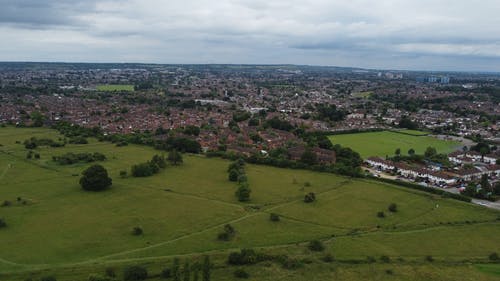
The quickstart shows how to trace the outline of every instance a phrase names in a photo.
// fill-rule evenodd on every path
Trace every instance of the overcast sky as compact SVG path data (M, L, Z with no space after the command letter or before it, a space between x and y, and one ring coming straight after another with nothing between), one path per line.
M122 0L101 1L93 0L0 0L0 61L128 62L178 63L308 64L395 69L500 71L500 0L465 1L457 0L239 0Z

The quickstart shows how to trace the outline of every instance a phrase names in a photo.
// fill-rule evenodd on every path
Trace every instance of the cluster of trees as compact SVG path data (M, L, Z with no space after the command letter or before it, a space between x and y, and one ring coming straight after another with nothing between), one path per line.
M500 182L497 182L494 186L490 183L487 175L483 175L479 182L472 182L468 184L468 185L462 193L464 195L476 198L489 200L494 201L500 197Z
M52 126L52 128L57 130L63 135L68 138L81 137L87 138L88 137L94 137L99 138L103 136L103 133L102 128L99 127L87 128L77 125L64 121L60 121Z
M336 105L321 104L316 106L317 114L317 119L325 121L333 121L335 122L344 120L345 118L348 114L348 112L342 109L337 109Z
M295 128L289 121L283 120L276 116L274 117L269 119L265 121L264 126L265 128L270 127L274 129L286 131L291 131Z
M397 148L394 153L395 155L392 157L387 158L396 162L405 161L415 163L421 163L425 161L428 161L441 164L441 165L449 167L452 166L446 154L438 153L434 147L427 147L423 155L417 154L413 148L410 148L407 153L409 155L403 155L401 149Z
M71 144L88 144L88 140L85 137L81 136L74 136L76 137L71 137L68 142Z
M83 172L79 182L81 186L84 190L91 191L100 191L106 189L112 185L112 179L108 175L107 170L103 166L99 165L93 165L87 169Z
M24 141L24 143L23 143L26 149L34 149L38 147L39 146L40 146L61 147L65 145L64 143L57 142L51 139L47 138L41 138L31 137L31 138Z
M401 120L400 120L398 125L400 128L404 128L413 130L418 129L418 124L414 122L407 116L403 116Z
M132 176L135 177L148 177L159 172L162 169L166 168L167 163L166 162L165 157L162 155L154 155L151 160L144 163L137 164L132 166L131 171Z
M98 152L90 153L70 153L72 152L59 156L54 156L52 157L53 161L54 161L61 165L69 165L77 163L89 163L98 161L102 161L106 160L106 156L103 154Z
M238 182L238 187L235 193L236 196L240 202L246 202L250 200L251 190L249 186L248 179L245 172L245 161L240 158L229 165L228 170L228 177L230 181Z
M171 278L175 281L191 281L189 280L198 281L200 278L200 272L201 274L201 281L211 281L211 270L213 266L210 261L210 259L208 256L204 256L202 263L196 262L191 265L189 259L185 259L183 267L181 267L179 258L174 258L171 268L165 268L160 275L163 278Z

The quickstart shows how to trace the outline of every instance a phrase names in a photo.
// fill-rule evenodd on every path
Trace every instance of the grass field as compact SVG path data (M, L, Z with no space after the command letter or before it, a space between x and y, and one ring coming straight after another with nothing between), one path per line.
M333 135L329 137L333 144L339 144L343 146L349 147L358 152L364 158L375 156L380 156L382 157L394 155L396 149L400 148L402 154L406 154L409 149L413 148L417 154L423 154L426 148L430 146L436 148L439 153L449 153L461 147L459 142L439 140L439 139L429 136L419 135L424 133L422 132L410 130L406 130L401 133L389 131L360 133L350 134Z
M216 265L212 280L232 280L234 268L224 264L228 250L251 246L272 254L284 254L308 260L305 267L290 271L271 262L246 267L253 280L330 280L454 280L462 276L467 280L495 280L498 267L489 264L473 266L461 262L467 259L485 263L490 252L500 252L500 213L481 207L399 187L366 180L352 179L330 174L253 165L247 165L246 169L252 191L251 202L246 204L239 203L234 196L235 184L227 180L227 160L185 154L183 165L168 167L159 174L148 178L119 178L119 171L129 169L131 165L148 160L158 151L148 147L132 145L120 147L94 140L85 145L67 145L61 148L36 148L42 157L38 160L25 160L27 150L19 143L32 136L60 138L56 131L44 129L24 129L7 127L0 130L0 201L13 201L12 207L0 207L0 216L9 226L0 230L0 280L24 280L28 276L56 275L59 281L85 281L90 273L102 272L110 266L120 269L127 264L143 264L156 274L175 256L184 256L194 260L204 253L210 253ZM83 192L78 184L79 175L90 164L58 165L50 159L67 152L101 152L109 158L103 163L113 179L113 186L107 191L96 193ZM332 253L338 261L330 264L319 261L323 253L312 253L303 244L313 239L324 240L327 252ZM219 242L216 237L226 223L233 225L237 233L233 241ZM355 259L362 260L369 256L378 257L388 255L395 262L353 265L349 261ZM316 192L317 202L306 204L301 200L306 192ZM136 225L143 228L144 236L132 236L131 231ZM386 207L393 202L398 204L398 213L389 213ZM281 215L281 222L270 222L269 213ZM428 254L437 259L433 265L423 261ZM376 216L377 211L385 211L386 217L382 219ZM17 202L18 196L29 203L24 205ZM385 272L389 269L395 271L390 276Z
M112 84L109 84L105 85L99 85L95 88L99 91L134 91L134 85L130 85Z

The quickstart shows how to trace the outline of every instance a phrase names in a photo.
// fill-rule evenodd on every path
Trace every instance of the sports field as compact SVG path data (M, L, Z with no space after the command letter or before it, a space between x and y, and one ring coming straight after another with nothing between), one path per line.
M402 154L407 154L408 150L412 148L416 151L417 154L423 154L428 146L436 148L439 153L449 153L461 148L460 142L440 140L431 136L427 136L422 132L410 130L403 130L402 133L388 131L333 135L329 137L329 138L333 144L339 144L346 147L349 147L358 152L364 158L375 156L385 157L394 155L396 149L400 148Z
M304 261L305 266L292 272L273 263L249 266L250 280L326 280L337 277L342 280L396 280L452 280L456 277L465 277L469 280L495 280L495 266L478 266L462 263L465 259L486 263L488 254L500 251L500 213L478 206L373 181L346 178L330 174L253 165L247 165L246 169L252 191L250 203L239 203L234 195L236 185L227 180L227 160L186 154L182 166L169 166L158 174L147 178L120 178L119 171L129 169L131 165L148 160L158 152L148 147L132 145L121 147L94 140L85 145L69 145L59 148L40 147L34 150L42 156L37 160L26 160L27 151L21 143L32 136L59 139L58 132L46 129L22 129L9 127L0 129L0 203L6 200L13 204L0 208L0 216L8 225L0 230L0 280L24 280L30 276L35 279L47 274L55 275L58 281L87 280L89 273L102 273L106 267L115 267L119 273L126 264L141 264L157 275L174 256L196 260L204 253L210 254L216 266L212 280L233 280L233 269L225 264L227 251L249 246L271 254L286 254ZM101 152L108 157L103 163L113 179L113 186L107 191L94 193L82 191L78 184L79 174L90 164L58 165L51 158L67 152ZM215 239L228 222L236 229L236 237L230 241L224 242ZM390 257L392 263L352 264L351 260L364 260L368 255L377 259L383 255ZM305 243L313 239L324 241L326 250L318 254L307 250ZM304 193L315 192L318 201L308 204L303 202ZM338 262L324 263L320 257L330 252ZM145 232L140 236L131 235L131 229L139 225ZM276 213L282 218L278 223L269 221L269 213ZM398 211L394 213L387 211L389 203L397 203ZM425 256L432 256L436 261L432 264L424 261ZM385 218L376 217L378 211L385 211ZM387 269L394 270L394 276L386 274Z
M134 91L134 85L130 85L112 84L108 84L104 85L99 85L95 88L99 91Z

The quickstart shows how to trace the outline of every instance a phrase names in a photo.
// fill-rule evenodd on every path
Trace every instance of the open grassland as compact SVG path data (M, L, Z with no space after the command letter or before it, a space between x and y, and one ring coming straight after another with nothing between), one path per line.
M95 88L99 91L134 91L134 85L130 85L112 84L108 84L104 85L99 85Z
M401 133L388 131L333 135L329 137L329 138L333 144L339 144L346 147L349 147L358 152L364 158L375 156L380 156L382 157L394 155L396 149L400 148L402 154L406 154L409 149L413 148L417 154L424 154L426 147L433 147L437 149L438 153L448 153L453 151L460 147L460 143L453 141L444 141L430 136L418 135L419 131L408 131L408 130Z
M55 140L62 138L57 132L45 129L24 129L7 127L0 130L0 203L6 200L13 202L10 207L0 207L0 216L9 226L0 230L0 280L23 280L32 273L34 277L50 273L64 281L87 280L89 273L103 272L105 267L113 266L119 269L128 264L145 264L150 270L158 272L175 256L182 255L195 259L204 253L212 254L216 265L212 280L232 280L234 268L225 264L226 251L246 247L257 248L272 254L282 253L313 261L292 272L273 263L260 264L246 267L253 280L328 280L334 278L341 280L455 280L495 280L495 265L473 266L454 263L466 260L484 260L491 252L500 252L500 213L478 206L373 181L348 178L330 174L253 165L246 165L246 170L252 191L251 202L244 204L238 202L234 194L236 186L227 180L227 160L185 154L183 166L169 166L158 174L147 178L121 178L118 173L137 163L146 161L159 152L148 147L132 145L121 147L90 139L88 144L56 148L40 147L33 151L40 153L40 159L28 160L22 141L31 137L49 137ZM95 193L82 191L78 184L79 174L91 164L57 165L51 158L69 152L99 152L107 155L107 160L100 163L107 168L114 185L107 191ZM323 240L328 253L332 253L339 262L325 263L319 261L322 255L308 251L304 244L313 239ZM396 263L348 264L349 260L387 255ZM231 241L223 242L215 239L227 222L236 229L236 236ZM308 204L303 203L304 193L315 192L318 201ZM144 228L144 235L134 237L130 231L136 226ZM270 212L280 215L281 221L272 223L269 219ZM392 213L386 209L390 203L396 203L399 211ZM423 261L429 254L437 260L433 265ZM378 211L385 211L386 218L377 218ZM18 203L18 197L27 203ZM385 273L390 268L394 274Z

